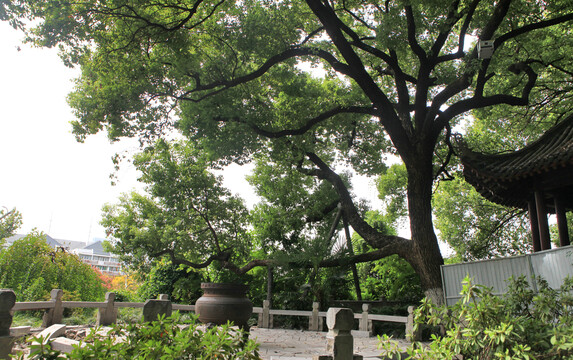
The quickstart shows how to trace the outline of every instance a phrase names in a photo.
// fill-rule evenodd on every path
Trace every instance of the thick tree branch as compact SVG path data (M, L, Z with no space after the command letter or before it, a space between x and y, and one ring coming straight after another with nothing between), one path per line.
M459 0L455 0L450 4L450 8L448 12L447 16L442 25L443 27L436 39L430 51L430 55L434 63L438 57L440 52L444 45L452 29L455 25L461 18L462 14L457 11L459 6Z
M245 124L258 134L268 138L280 138L290 136L303 135L317 125L337 115L344 114L362 114L376 116L378 113L373 108L369 107L349 106L351 107L338 107L325 112L309 120L301 127L294 129L287 129L278 131L274 131L263 129L254 124L245 122L238 118L230 119L216 118L215 120L222 122L229 122L231 121Z
M422 47L419 44L416 38L416 28L415 21L413 13L412 5L406 5L405 9L407 24L408 39L409 45L413 52L418 58L422 62L426 62L427 58L426 54Z
M473 18L476 9L481 0L474 0L469 6L466 11L466 15L458 36L458 48L457 52L450 54L443 55L436 58L435 63L437 64L449 61L463 58L465 54L464 49L465 40L469 26Z
M437 138L448 122L456 116L472 109L501 104L516 105L526 105L529 94L535 82L537 76L528 72L529 80L522 93L522 97L516 97L508 95L497 95L486 97L483 96L483 91L485 84L491 77L487 75L487 69L491 60L485 59L482 63L476 84L476 92L472 98L459 101L448 108L444 112L440 113L440 108L450 99L457 94L470 87L470 80L476 71L473 70L465 73L462 77L451 83L434 98L428 116L429 118L436 119L433 123L433 137ZM492 38L506 16L512 0L501 0L495 7L492 15L480 35L480 39L490 39ZM479 1L474 1L470 7L470 12L468 15L472 14ZM475 58L477 54L475 47L470 58Z
M221 252L217 254L210 256L205 262L201 263L196 263L177 257L172 249L166 249L153 254L152 253L151 257L156 258L160 257L164 255L169 255L171 262L175 265L185 265L196 269L200 269L208 267L213 261L227 262L230 257L230 252Z
M336 173L314 153L308 152L307 156L311 162L317 166L311 174L329 182L334 186L335 190L339 196L342 208L346 216L349 223L357 233L365 239L372 247L380 249L389 246L395 246L401 257L406 257L407 253L406 249L410 247L410 241L399 236L383 235L367 223L359 213L345 184L340 176Z
M341 257L334 257L322 260L318 264L318 268L326 268L341 267L361 263L374 261L396 254L400 255L402 253L408 251L398 246L391 245L384 248L361 254ZM294 261L286 263L283 261L280 262L273 259L260 259L256 260L253 260L241 267L227 261L222 263L223 267L239 275L244 274L256 267L264 266L265 267L286 265L295 268L314 268L315 264L310 261L306 262Z
M451 106L440 114L436 122L437 125L434 131L441 131L449 122L453 118L470 110L503 104L515 106L526 106L528 103L530 93L534 86L537 79L537 74L525 63L517 63L519 64L514 64L510 70L516 73L518 73L522 71L526 73L528 80L523 89L521 97L503 94L499 94L490 96L484 96L480 93L476 94L471 98L459 101Z
M501 47L503 43L520 35L522 35L532 31L545 28L567 22L573 20L573 13L568 14L555 18L526 25L522 27L511 31L496 38L494 44L494 49Z
M298 57L311 56L318 57L326 61L334 69L342 74L348 75L351 72L348 66L342 63L331 54L326 51L320 49L301 47L294 47L279 54L272 56L262 65L256 70L248 74L229 80L218 81L204 85L196 82L196 86L192 89L186 91L179 95L175 96L178 100L183 100L197 102L226 90L248 82L263 76L269 69L278 64L292 58ZM190 97L191 94L209 92L196 98Z
M336 200L335 200L328 204L323 208L322 208L320 212L310 215L305 218L306 223L317 222L323 220L324 218L338 207L339 201L337 198Z
M332 8L319 0L306 0L306 2L317 18L323 25L334 45L338 50L346 61L350 70L348 74L357 83L379 112L378 116L387 133L388 133L401 156L408 158L412 156L411 151L411 141L406 130L401 126L401 122L394 109L393 104L368 73L361 59L355 52L351 44L344 35L340 25L340 20L337 16Z

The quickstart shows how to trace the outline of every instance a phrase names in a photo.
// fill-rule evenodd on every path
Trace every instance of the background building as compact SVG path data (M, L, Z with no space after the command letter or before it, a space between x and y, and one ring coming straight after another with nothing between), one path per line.
M55 239L46 234L46 242L50 247L57 248L62 248L71 253L77 254L83 262L93 266L99 270L104 274L114 276L122 274L121 269L121 265L117 255L105 251L103 247L103 242L106 239L95 239L95 241L90 243L61 239ZM22 234L18 234L7 238L5 244L6 247L11 246L13 242L27 236Z

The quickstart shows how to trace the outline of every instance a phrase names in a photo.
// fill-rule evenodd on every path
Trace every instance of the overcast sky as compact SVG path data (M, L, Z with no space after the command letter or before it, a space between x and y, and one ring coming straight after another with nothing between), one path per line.
M18 233L26 233L34 228L46 232L53 237L81 241L87 241L95 237L105 237L105 231L98 225L102 204L114 201L120 193L131 190L136 184L136 171L126 166L119 172L120 180L118 186L112 187L109 176L113 171L111 158L114 153L136 147L126 143L110 145L104 134L89 137L85 143L78 143L72 134L69 122L74 119L65 97L73 87L72 80L78 71L63 66L54 49L39 49L21 44L22 34L13 29L5 21L0 23L0 205L9 208L16 207L23 215L24 224Z
M104 134L89 136L84 143L78 143L72 134L70 122L75 118L66 102L66 97L73 87L72 79L77 76L78 71L63 66L55 49L37 49L21 43L23 35L4 22L0 23L0 206L11 208L15 207L22 213L24 224L18 233L27 233L35 227L55 238L80 241L90 241L95 238L105 238L105 230L99 225L102 204L115 202L119 195L138 187L136 170L125 163L118 173L119 183L112 187L109 175L114 172L111 157L117 152L134 152L138 149L135 141L124 141L111 145ZM246 199L250 206L256 201L244 178L244 172L237 165L226 171L227 177L225 185ZM354 187L362 197L376 200L376 192L366 179Z

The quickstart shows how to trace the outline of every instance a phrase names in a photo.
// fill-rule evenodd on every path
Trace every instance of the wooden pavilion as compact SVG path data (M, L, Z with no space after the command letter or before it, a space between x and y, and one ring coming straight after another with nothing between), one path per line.
M549 130L536 141L517 151L494 155L475 152L462 145L460 153L466 180L475 187L477 191L490 201L503 205L521 208L529 212L534 252L551 248L547 214L556 214L560 246L570 245L567 225L566 212L573 210L573 114Z

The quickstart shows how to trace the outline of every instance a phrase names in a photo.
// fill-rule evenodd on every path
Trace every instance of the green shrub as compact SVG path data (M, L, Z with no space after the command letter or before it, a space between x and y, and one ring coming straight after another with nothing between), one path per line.
M7 249L0 251L0 288L8 288L14 290L18 301L42 301L49 300L51 289L63 289L66 300L95 301L103 300L105 292L101 279L91 266L82 262L79 257L60 249L52 249L46 242L46 234L34 231L23 238L16 241Z
M180 326L178 312L171 318L161 318L157 321L145 323L117 325L105 336L97 335L97 329L93 330L83 342L83 346L77 347L68 354L63 354L53 350L45 341L30 347L30 354L26 359L37 360L60 359L96 359L103 360L162 359L201 360L214 359L229 360L233 359L260 360L258 353L258 345L252 340L246 340L244 332L236 330L229 325L221 326L203 330L199 328L195 316L189 326ZM17 359L24 359L23 354Z
M143 317L143 312L142 308L119 308L118 311L118 317L117 322L120 323L135 323L140 322Z
M34 328L39 328L42 324L42 318L43 312L39 311L16 311L13 316L12 327L23 326L30 326Z
M508 293L502 297L494 296L490 288L472 284L468 277L463 281L462 300L452 306L437 306L425 299L415 313L416 327L426 324L444 327L445 336L434 335L428 347L416 342L408 349L406 359L452 359L461 354L464 359L508 359L548 359L573 359L573 280L567 278L560 290L552 290L544 280L538 280L538 292L532 291L524 277L510 279ZM400 359L397 345L384 336L379 343L385 355L393 355Z
M201 273L172 264L168 259L162 259L156 262L145 277L145 280L138 290L140 302L149 299L155 299L160 294L167 294L174 302L188 304L194 304L198 298L202 296L202 292L200 287L203 280Z

